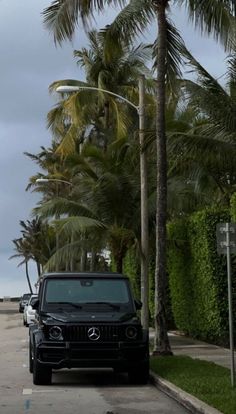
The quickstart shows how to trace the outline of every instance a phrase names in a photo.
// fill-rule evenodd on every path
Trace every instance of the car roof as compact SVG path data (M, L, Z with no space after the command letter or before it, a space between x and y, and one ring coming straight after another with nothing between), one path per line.
M113 272L54 272L50 273L46 273L41 276L43 279L48 278L65 278L69 277L74 278L84 278L113 279L111 278L118 279L116 278L123 279L128 279L127 277L122 274Z

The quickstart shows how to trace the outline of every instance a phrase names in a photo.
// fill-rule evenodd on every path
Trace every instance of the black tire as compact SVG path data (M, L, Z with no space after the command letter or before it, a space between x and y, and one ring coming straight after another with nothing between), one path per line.
M26 323L24 317L23 318L23 325L26 326Z
M137 365L136 367L129 370L128 373L129 380L130 384L140 384L144 385L148 383L149 379L149 363L148 361Z
M29 371L32 375L33 371L33 356L32 349L33 349L32 347L31 340L29 340Z
M40 363L37 359L34 351L33 368L33 383L36 385L49 385L51 384L52 374L52 370L51 368L41 364Z

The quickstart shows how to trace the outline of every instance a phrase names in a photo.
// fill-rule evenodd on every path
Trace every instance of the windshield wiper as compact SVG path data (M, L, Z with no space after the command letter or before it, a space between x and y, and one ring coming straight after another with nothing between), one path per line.
M120 308L120 306L112 303L110 302L100 301L102 302L98 301L100 302L86 302L85 305L90 305L94 304L98 305L102 304L100 305L107 305L113 308L114 309L115 309L119 310Z
M82 307L82 306L76 303L71 302L67 301L63 302L48 302L48 304L62 305L65 304L70 305L76 308L81 309Z

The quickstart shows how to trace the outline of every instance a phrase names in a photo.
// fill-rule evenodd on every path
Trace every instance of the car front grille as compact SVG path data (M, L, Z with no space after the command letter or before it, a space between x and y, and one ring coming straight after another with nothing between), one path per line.
M65 338L63 338L67 341L100 342L100 341L104 342L108 342L117 341L121 339L120 336L120 330L119 326L111 325L82 325L78 326L67 326L65 332ZM99 332L100 336L96 341L94 340L89 339L88 333L89 329L94 327L97 328Z

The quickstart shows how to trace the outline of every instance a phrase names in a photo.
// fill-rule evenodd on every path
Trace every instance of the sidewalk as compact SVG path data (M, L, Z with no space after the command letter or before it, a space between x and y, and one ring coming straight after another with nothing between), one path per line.
M230 369L231 365L230 349L224 348L191 338L179 334L175 332L169 332L169 338L172 351L174 355L186 355L191 357L216 363L217 364ZM154 330L150 327L150 340L152 340L154 336ZM236 359L236 351L235 354L235 361Z
M224 348L204 342L200 341L170 332L169 337L172 350L175 355L186 355L191 357L216 363L217 364L230 369L231 360L230 351L229 349ZM234 352L235 358L236 360L236 352Z

